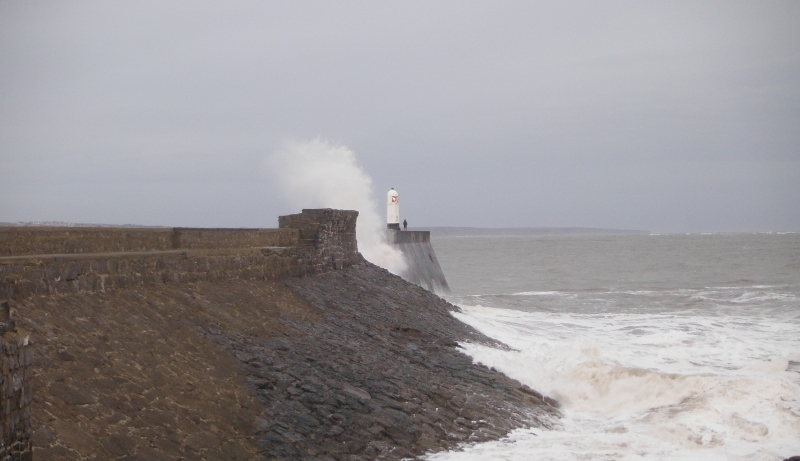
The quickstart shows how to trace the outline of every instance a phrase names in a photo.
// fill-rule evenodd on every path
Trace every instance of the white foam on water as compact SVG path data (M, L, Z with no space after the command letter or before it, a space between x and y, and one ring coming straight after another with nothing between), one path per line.
M555 291L525 291L523 292L513 293L512 296L555 296L564 295L564 293Z
M530 312L475 306L462 306L463 312L454 316L517 350L506 351L474 344L462 344L466 352L476 361L492 367L560 401L564 415L557 430L526 429L515 431L501 441L465 446L458 450L428 456L429 460L467 460L490 459L519 460L635 460L642 459L687 460L777 460L800 454L800 373L788 370L790 361L800 361L800 319L790 314L784 318L766 318L757 316L705 314L692 311L652 314L591 314Z
M762 291L755 292L746 292L730 300L730 302L737 303L749 303L774 300L789 301L793 301L797 298L790 294L778 293L770 293Z
M376 210L376 205L373 199L372 180L358 163L354 152L348 148L317 139L303 142L290 142L269 157L267 161L268 170L281 187L287 201L294 206L305 208L333 208L355 210L359 212L356 231L359 250L366 259L396 274L402 273L407 266L401 252L385 241L385 221Z

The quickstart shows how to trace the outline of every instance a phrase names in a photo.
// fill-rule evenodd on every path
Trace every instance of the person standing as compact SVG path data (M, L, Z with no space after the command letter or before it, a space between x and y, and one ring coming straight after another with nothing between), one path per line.
M407 230L407 224L408 226L407 220L404 219L403 224L404 231Z

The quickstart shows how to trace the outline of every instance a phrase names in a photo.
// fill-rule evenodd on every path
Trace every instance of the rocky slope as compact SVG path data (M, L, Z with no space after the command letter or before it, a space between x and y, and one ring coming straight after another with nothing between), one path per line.
M203 281L181 284L150 283L105 293L70 294L23 300L16 304L21 323L37 339L33 411L35 459L399 459L454 447L459 443L496 439L517 426L551 424L558 413L549 399L493 370L475 364L459 350L458 341L491 341L451 316L452 304L365 261L350 267L318 275L274 281L243 280Z

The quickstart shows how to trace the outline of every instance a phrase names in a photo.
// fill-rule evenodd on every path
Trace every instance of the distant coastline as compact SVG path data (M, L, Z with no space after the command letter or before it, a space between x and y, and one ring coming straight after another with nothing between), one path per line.
M447 226L438 226L434 227L409 227L408 230L415 231L430 231L432 236L515 236L538 235L591 235L614 234L651 234L651 231L641 230L571 227L534 227L500 228L465 227ZM0 227L97 227L120 228L162 228L168 226L161 226L126 224L118 225L114 224L78 223L55 221L47 221L45 222L0 222Z
M618 234L639 234L648 235L651 231L641 230L611 229L599 228L565 227L533 227L499 228L463 227L445 226L431 227L409 228L409 230L426 230L430 231L432 236L439 237L480 236L517 236L540 235L587 235Z
M0 222L0 227L94 227L117 228L164 228L169 226L155 226L147 225L125 224L120 225L112 224L82 223L77 223L57 221L45 221L43 222Z

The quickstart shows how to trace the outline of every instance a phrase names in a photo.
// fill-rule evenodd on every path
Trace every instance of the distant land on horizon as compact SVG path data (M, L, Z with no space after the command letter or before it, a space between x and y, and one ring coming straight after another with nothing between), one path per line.
M147 225L125 224L120 225L112 224L106 224L78 223L55 221L45 221L41 222L0 222L0 227L97 227L120 228L154 228L177 227L175 226L163 226Z
M516 236L539 235L563 235L567 234L578 235L619 234L650 234L650 231L638 230L573 227L524 227L502 228L465 227L445 226L435 226L431 227L409 227L409 230L426 230L431 232L431 236L447 237L454 236Z
M496 228L443 226L434 226L430 227L408 227L412 231L430 231L432 236L515 236L538 235L591 235L614 234L650 234L650 231L640 230L572 227L530 227ZM97 227L120 228L154 228L175 227L177 226L158 226L127 224L118 225L112 224L102 224L78 223L55 221L45 221L41 222L0 222L0 227L25 227L29 226L52 227Z

